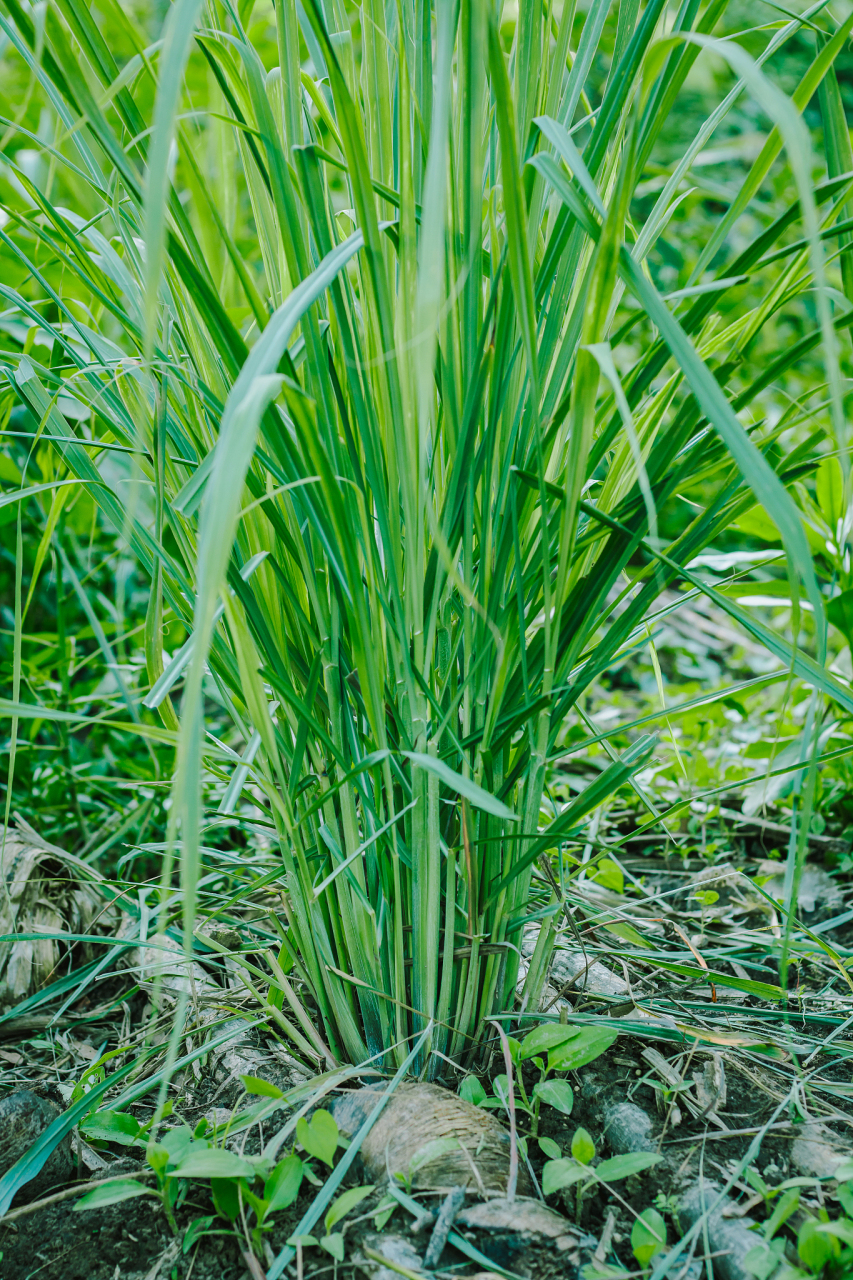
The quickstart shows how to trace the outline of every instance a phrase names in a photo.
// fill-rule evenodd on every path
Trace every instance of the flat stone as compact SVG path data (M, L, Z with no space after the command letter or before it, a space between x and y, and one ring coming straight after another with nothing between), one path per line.
M456 1214L456 1223L471 1228L494 1231L510 1231L518 1235L529 1237L542 1236L556 1241L558 1249L563 1249L577 1243L571 1234L572 1226L566 1218L540 1201L524 1197L516 1197L511 1201L505 1198L493 1198L473 1205Z

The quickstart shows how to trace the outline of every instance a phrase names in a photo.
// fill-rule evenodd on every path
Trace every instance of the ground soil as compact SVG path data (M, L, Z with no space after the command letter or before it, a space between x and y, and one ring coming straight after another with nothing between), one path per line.
M634 1269L629 1242L631 1220L625 1201L636 1211L674 1198L701 1175L714 1181L726 1178L753 1138L738 1131L762 1125L776 1108L782 1085L770 1069L729 1064L727 1075L728 1101L720 1117L731 1133L686 1115L677 1126L664 1123L641 1051L648 1044L622 1035L606 1054L570 1077L575 1093L574 1111L569 1117L543 1106L539 1136L552 1139L567 1154L578 1125L588 1129L601 1156L611 1155L606 1130L606 1112L616 1103L631 1100L650 1115L664 1161L641 1176L587 1196L579 1208L574 1187L548 1200L588 1237L582 1261L587 1261L609 1215L615 1214L613 1249L628 1268ZM203 1183L191 1185L188 1200L177 1210L178 1235L174 1237L157 1202L139 1199L95 1210L76 1212L72 1200L49 1206L0 1228L0 1280L190 1280L241 1280L249 1274L243 1254L247 1243L220 1221L213 1226L224 1233L204 1236L184 1255L181 1240L191 1221L214 1212ZM576 1275L577 1269L549 1245L535 1249L509 1231L499 1236L478 1232L471 1241L496 1263L532 1280ZM770 1131L763 1140L757 1166L771 1185L790 1175L790 1147L797 1130L785 1111L777 1122L788 1127ZM240 1086L220 1087L212 1072L194 1084L176 1104L175 1117L192 1123L214 1096L216 1105L234 1105ZM316 1193L306 1184L297 1203L278 1215L266 1242L273 1256L282 1248ZM361 1275L349 1262L338 1266L318 1248L305 1251L305 1278L322 1275L349 1280ZM355 1255L361 1235L376 1229L369 1212L381 1194L380 1189L358 1209L362 1219L347 1225L347 1259ZM408 1235L420 1253L427 1239L410 1235L411 1220L403 1209L397 1209L387 1229ZM458 1276L473 1275L479 1268L448 1249L441 1263ZM529 1158L538 1178L545 1159L536 1140L529 1141ZM127 1155L115 1149L116 1159L105 1172L113 1176L133 1166ZM250 1130L244 1147L248 1153L260 1147L260 1134ZM841 1142L850 1126L832 1119ZM528 1090L535 1084L536 1072L524 1069ZM677 1235L670 1225L670 1241Z

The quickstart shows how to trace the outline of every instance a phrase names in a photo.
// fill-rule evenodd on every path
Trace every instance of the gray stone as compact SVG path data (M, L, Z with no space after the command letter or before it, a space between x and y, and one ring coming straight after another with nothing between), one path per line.
M761 1244L761 1236L753 1229L755 1221L748 1217L729 1217L723 1215L737 1211L735 1202L725 1195L717 1207L707 1215L707 1236L710 1253L715 1255L713 1260L714 1274L719 1280L753 1280L752 1273L745 1269L744 1260L749 1252ZM714 1206L719 1198L720 1188L713 1182L692 1185L680 1201L679 1218L683 1227L692 1227L700 1217Z
M509 1231L526 1238L542 1237L555 1241L558 1250L562 1251L577 1243L577 1229L559 1213L537 1200L530 1198L518 1197L511 1201L505 1198L493 1198L466 1208L457 1214L456 1223L471 1228L493 1231Z
M851 1159L851 1149L827 1127L818 1122L808 1122L802 1126L802 1132L793 1143L791 1149L791 1159L802 1175L823 1178L834 1176L842 1164L849 1164Z
M423 1273L421 1258L409 1240L401 1235L370 1233L362 1237L362 1251L353 1260L361 1272L372 1280L398 1280L401 1273L397 1268L405 1268L404 1274L412 1271L419 1275ZM367 1250L394 1265L385 1267L380 1260L369 1256Z
M28 1090L21 1089L0 1100L0 1175L5 1174L30 1148L36 1140L62 1112L55 1104ZM15 1199L16 1204L24 1203L39 1197L49 1190L69 1180L73 1173L71 1139L70 1134L64 1137L51 1154L39 1173L21 1188Z
M653 1138L653 1122L650 1116L636 1104L625 1102L609 1108L605 1114L605 1133L611 1149L616 1154L653 1151L657 1148Z

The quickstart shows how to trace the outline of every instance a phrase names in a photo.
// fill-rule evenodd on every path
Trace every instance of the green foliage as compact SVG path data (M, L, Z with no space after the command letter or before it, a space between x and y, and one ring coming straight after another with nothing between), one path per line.
M121 1179L107 1183L102 1187L96 1188L82 1196L73 1206L75 1211L80 1211L91 1208L99 1208L143 1195L151 1193L150 1189L138 1181L131 1179Z
M508 1036L511 1058L516 1068L515 1079L517 1090L515 1105L517 1110L530 1116L530 1136L537 1136L541 1104L545 1104L566 1115L571 1114L574 1103L573 1089L567 1080L546 1078L554 1071L566 1071L593 1061L613 1043L618 1033L614 1028L543 1023L527 1034L521 1042ZM461 1083L459 1093L465 1100L487 1109L508 1110L508 1077L501 1072L492 1081L493 1097L489 1097L480 1081L475 1076L468 1076ZM521 1067L526 1062L539 1071L539 1078L528 1095ZM547 1061L540 1055L547 1052Z
M464 1078L459 1087L459 1095L466 1101L475 1105L479 1105L486 1100L487 1094L480 1080L476 1076L470 1075Z
M636 1176L659 1163L662 1157L653 1153L631 1153L610 1158L595 1166L590 1165L595 1153L595 1146L589 1134L584 1129L577 1129L573 1137L571 1148L573 1156L548 1161L544 1166L542 1184L544 1194L549 1195L566 1187L577 1184L589 1186L597 1182L610 1183Z
M192 1180L209 1182L216 1215L194 1220L183 1241L185 1253L200 1235L209 1233L217 1215L228 1224L236 1223L242 1206L255 1215L251 1231L254 1248L262 1257L262 1235L271 1229L273 1215L289 1207L298 1196L307 1167L294 1150L275 1163L264 1156L245 1158L205 1137L206 1122L201 1121L194 1134L185 1124L167 1130L153 1143L148 1135L153 1121L143 1127L130 1114L107 1111L92 1113L80 1127L87 1139L114 1142L124 1146L132 1144L144 1149L147 1164L157 1180L155 1187L133 1179L117 1179L86 1193L73 1206L79 1212L147 1194L159 1199L173 1231L178 1230L173 1210L183 1201ZM327 1237L335 1223L372 1191L372 1187L348 1190L334 1202L326 1217ZM305 1150L329 1164L330 1127L321 1120L319 1125L308 1129L308 1137L318 1149ZM339 1144L335 1125L331 1157ZM327 1112L315 1112L313 1119L325 1115L334 1124ZM337 1258L337 1242L330 1249ZM260 1194L254 1189L260 1182L262 1189Z
M635 1220L632 1228L630 1241L633 1254L641 1268L646 1268L652 1259L666 1248L667 1236L666 1225L661 1215L654 1208L648 1207Z

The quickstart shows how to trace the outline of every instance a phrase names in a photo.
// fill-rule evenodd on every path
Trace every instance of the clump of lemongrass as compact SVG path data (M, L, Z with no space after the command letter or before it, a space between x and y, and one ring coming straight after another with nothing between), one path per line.
M22 286L0 285L7 307L53 339L49 366L20 349L3 356L7 378L61 458L63 477L88 485L105 519L122 531L152 583L145 643L151 690L136 719L157 710L178 744L170 839L179 851L186 939L195 931L207 780L230 774L222 812L235 812L244 788L262 797L280 865L269 876L282 890L282 960L317 1007L331 1055L360 1061L434 1024L430 1049L457 1059L479 1043L489 1016L516 1008L522 938L529 915L543 922L520 998L536 1008L591 815L626 785L651 807L635 774L651 760L656 738L628 733L594 782L567 803L553 804L546 787L569 724L590 731L588 692L677 602L663 588L713 591L688 563L757 501L769 511L812 608L815 661L805 629L795 650L723 594L717 602L811 684L851 709L851 694L824 669L822 602L790 484L816 465L819 441L838 427L837 355L822 255L851 193L843 162L813 191L802 109L822 84L829 118L837 95L833 69L853 20L836 29L824 7L766 28L763 65L810 21L825 33L802 83L788 101L736 45L715 43L740 78L670 171L642 226L635 226L637 190L690 72L729 6L621 1L614 27L608 1L520 6L504 23L490 3L344 4L280 0L249 30L254 5L177 0L154 47L124 7L109 8L124 55L120 66L85 3L62 0L42 29L23 0L10 0L0 24L43 92L53 122L42 182L11 162L20 198L0 236ZM773 127L683 293L664 301L649 270L694 159L742 94L755 94ZM763 392L822 342L831 396L816 439L786 456L783 428L758 427ZM815 288L819 323L802 349L750 365L750 346L779 305ZM794 157L781 215L737 254L724 253L727 238L781 155ZM132 446L151 499L133 506L91 439ZM246 746L240 759L205 736L205 692L215 691ZM673 538L666 512L698 481L710 496ZM161 632L166 615L184 622L189 642L166 661ZM62 414L61 392L89 408L92 432ZM611 65L601 99L588 97L592 64ZM167 896L174 868L165 854L162 885Z

